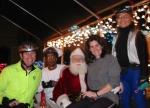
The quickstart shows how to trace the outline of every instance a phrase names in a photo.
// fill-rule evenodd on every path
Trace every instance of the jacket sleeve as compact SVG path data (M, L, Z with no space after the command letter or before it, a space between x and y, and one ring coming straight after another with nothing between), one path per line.
M4 68L2 72L0 74L0 104L2 104L2 100L4 96L4 91L6 88L9 82L10 77L9 76L9 72L8 74L9 70L6 66L6 68Z
M136 46L139 59L140 63L141 76L146 76L147 78L148 74L148 50L147 52L148 48L147 50L147 44L145 36L140 32L137 32L136 42Z
M66 90L65 91L66 87L66 85L65 78L66 80L64 73L65 69L62 73L62 77L60 77L58 81L56 86L55 87L53 91L53 98L56 103L57 101L57 99L63 95L64 95Z
M108 63L107 67L108 65L107 69L108 67L109 82L110 86L113 88L118 87L120 84L120 75L121 69L116 58L111 55L107 58L107 65Z

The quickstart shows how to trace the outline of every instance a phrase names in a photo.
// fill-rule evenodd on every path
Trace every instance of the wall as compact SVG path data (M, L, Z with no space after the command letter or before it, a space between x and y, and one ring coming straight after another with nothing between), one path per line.
M20 60L19 54L18 51L18 46L19 46L21 42L25 41L29 40L27 41L32 41L36 43L39 47L39 50L37 54L37 61L39 60L43 60L43 55L42 53L43 45L42 41L38 40L34 37L28 34L13 24L2 17L0 15L0 63L1 63L5 62L3 63L11 64L15 63L19 60Z

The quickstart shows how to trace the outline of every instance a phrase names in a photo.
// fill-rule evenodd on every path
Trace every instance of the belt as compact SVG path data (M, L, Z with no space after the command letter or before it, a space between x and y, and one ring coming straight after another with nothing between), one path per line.
M67 97L71 98L76 98L80 96L80 94L74 94Z
M121 66L121 74L123 74L127 73L129 68L132 68L133 72L135 70L139 70L140 68L140 64L131 64L127 66Z
M125 68L136 67L141 65L139 64L131 64L122 66L121 67Z
M67 97L75 99L75 101L79 101L82 97L82 93L78 93L80 94L74 94Z

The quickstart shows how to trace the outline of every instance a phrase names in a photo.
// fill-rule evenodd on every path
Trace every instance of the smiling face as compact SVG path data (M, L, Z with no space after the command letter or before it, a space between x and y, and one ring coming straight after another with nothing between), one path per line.
M102 46L96 41L94 40L89 43L91 53L95 56L96 60L97 59L101 57L102 50Z
M79 64L84 62L84 58L80 55L73 55L71 59L72 63L76 64L77 65L81 65Z
M117 20L116 18L117 22L118 26L119 24L119 27L124 28L130 25L131 24L133 19L132 15L126 12L121 12L123 13L118 13L117 16Z
M56 67L58 57L55 56L57 55L50 53L49 52L46 56L46 61L47 65L49 68Z
M20 53L20 58L22 59L26 66L30 66L35 62L36 58L36 52L34 51L30 51L32 52L28 52Z

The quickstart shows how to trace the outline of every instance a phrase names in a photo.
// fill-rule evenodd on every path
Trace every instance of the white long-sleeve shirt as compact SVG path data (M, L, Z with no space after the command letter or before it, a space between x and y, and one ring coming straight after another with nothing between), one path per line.
M57 68L53 70L49 70L48 67L47 67L43 69L42 70L42 77L41 82L44 81L45 82L49 82L50 80L57 81L58 81L58 80L60 76L60 70L66 65L63 65L57 64ZM40 92L44 89L44 91L46 95L49 99L52 98L52 94L54 87L49 88L45 88L45 89L42 87L42 83L41 83L38 89L38 92Z

